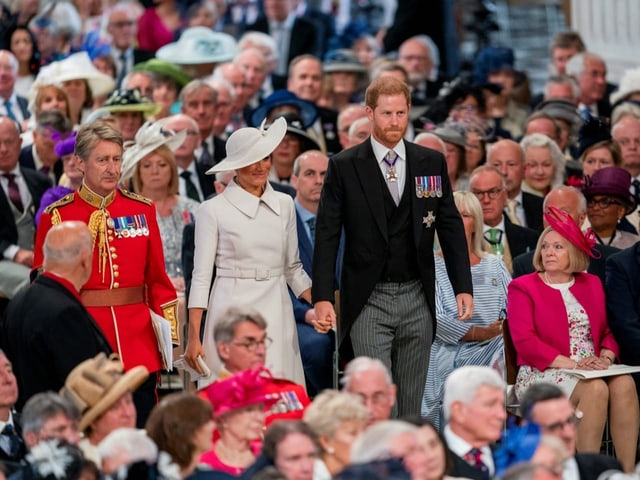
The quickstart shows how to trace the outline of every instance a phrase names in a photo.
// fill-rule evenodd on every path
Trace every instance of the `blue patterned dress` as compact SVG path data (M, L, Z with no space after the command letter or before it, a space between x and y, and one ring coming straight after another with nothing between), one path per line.
M436 316L437 320L436 337L432 346L421 411L422 416L431 420L439 430L442 423L442 400L444 384L450 373L456 368L467 365L494 366L503 372L504 356L503 336L497 336L486 342L466 342L459 341L467 332L471 326L488 326L501 316L506 309L507 286L511 279L504 263L497 255L486 254L479 263L471 267L473 287L474 309L472 318L467 321L459 321L455 294L448 278L444 261L439 255L435 255L436 297Z

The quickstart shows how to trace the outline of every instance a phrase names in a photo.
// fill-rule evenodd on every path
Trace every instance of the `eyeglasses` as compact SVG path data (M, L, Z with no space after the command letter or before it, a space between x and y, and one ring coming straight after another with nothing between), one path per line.
M491 200L492 200L497 198L499 194L503 191L503 188L499 188L498 187L488 190L484 191L476 190L472 190L472 193L480 200L482 200L486 194Z
M116 21L112 23L111 24L112 27L117 28L131 27L132 26L136 23L135 22L130 20L131 21Z
M267 349L274 341L269 337L265 337L261 340L252 339L248 339L243 342L232 342L232 344L245 349L250 352L255 352L258 346L262 345Z
M373 405L379 406L387 403L389 398L389 392L385 392L379 391L370 396L368 396L362 393L357 393L362 399L365 406L370 400Z
M587 208L595 208L596 205L601 209L605 209L612 205L621 205L623 204L619 201L609 197L606 197L598 199L592 198L587 200Z
M561 431L566 426L570 426L575 427L583 417L583 411L576 410L564 421L559 421L546 426L542 425L541 426L543 430L552 433L557 433Z

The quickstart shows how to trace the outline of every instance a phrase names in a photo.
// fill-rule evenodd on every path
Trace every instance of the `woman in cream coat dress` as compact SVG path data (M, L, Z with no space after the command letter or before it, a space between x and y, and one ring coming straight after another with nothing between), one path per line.
M274 191L267 181L271 165L270 155L286 134L286 121L278 118L269 129L244 128L232 133L227 142L227 158L210 169L207 173L235 170L236 174L223 193L203 203L196 214L194 267L189 302L189 332L185 358L190 365L198 370L196 357L202 354L213 375L199 381L199 389L211 383L219 376L222 366L216 350L213 333L216 320L231 306L250 306L258 310L267 320L267 336L274 342L267 348L265 365L275 375L304 385L304 377L291 301L287 289L287 283L296 295L310 302L310 280L304 271L299 258L295 211L292 199L287 195ZM208 313L202 344L199 337L202 314L206 307ZM214 286L209 294L214 264L216 268ZM252 348L246 345L237 348Z

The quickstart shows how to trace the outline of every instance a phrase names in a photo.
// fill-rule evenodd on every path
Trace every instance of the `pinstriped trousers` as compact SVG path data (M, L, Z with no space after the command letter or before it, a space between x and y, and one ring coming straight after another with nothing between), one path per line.
M418 279L402 283L377 283L363 309L353 324L350 335L355 356L366 356L379 359L387 366L397 387L396 412L397 417L420 414L421 405L429 359L433 330L433 320L425 298L422 284Z

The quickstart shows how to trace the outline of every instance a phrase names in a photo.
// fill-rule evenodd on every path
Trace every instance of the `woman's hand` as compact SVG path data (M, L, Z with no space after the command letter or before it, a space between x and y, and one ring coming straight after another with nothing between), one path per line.
M205 357L201 342L200 342L199 338L194 338L196 339L189 338L184 354L184 358L189 366L197 371L202 374L204 373L197 360L197 356Z
M608 369L609 363L606 359L602 359L596 356L592 356L579 360L577 363L577 368L585 370L603 370Z

